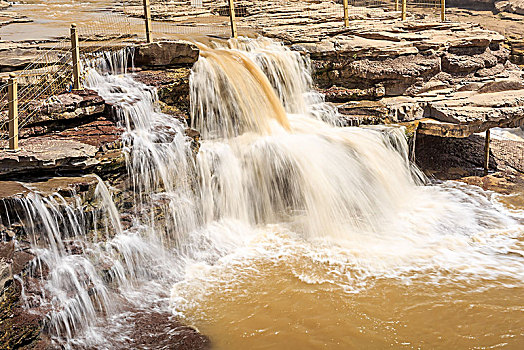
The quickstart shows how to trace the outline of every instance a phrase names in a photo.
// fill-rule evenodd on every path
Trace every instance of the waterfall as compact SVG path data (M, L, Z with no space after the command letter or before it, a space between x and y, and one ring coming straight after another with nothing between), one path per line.
M367 284L367 279L388 277L406 280L422 271L439 271L434 279L445 278L446 272L460 270L465 276L480 275L487 279L502 275L512 280L524 278L521 260L503 253L518 249L520 213L504 213L485 191L454 183L431 184L408 159L408 148L402 127L339 127L337 108L325 102L322 95L313 91L309 60L268 39L239 39L214 48L198 44L202 53L190 76L191 124L203 136L197 153L192 145L195 141L186 135L186 121L160 111L155 89L136 81L127 71L127 51L98 56L86 63L86 84L113 106L118 124L124 129L122 140L128 174L124 189L131 194L132 207L124 211L115 204L110 191L100 179L95 194L98 208L89 219L78 196L71 202L56 194L46 198L36 193L22 200L24 222L36 256L34 274L49 270L39 304L50 306L48 325L55 342L69 348L74 346L119 348L130 339L129 314L170 311L192 323L200 319L196 310L214 290L233 285L235 280L259 273L260 266L284 265L292 267L285 273L309 285L342 284L345 292L356 293ZM120 221L123 214L132 217L127 226ZM506 230L504 238L494 235L496 229Z
M191 78L192 121L194 127L201 131L204 139L197 158L204 220L208 222L225 218L235 218L251 225L288 222L296 230L312 236L345 235L357 229L376 231L393 211L406 200L423 178L407 161L407 145L401 129L389 128L375 129L337 128L321 119L334 120L321 115L333 116L333 108L318 98L312 100L311 81L306 64L299 54L268 40L242 42L230 41L230 47L213 49L201 45L201 58L194 66Z

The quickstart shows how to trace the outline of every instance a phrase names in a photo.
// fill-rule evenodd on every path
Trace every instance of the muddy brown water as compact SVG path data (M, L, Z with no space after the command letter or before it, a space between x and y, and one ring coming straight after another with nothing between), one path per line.
M304 248L294 240L281 244L289 238L277 233L276 238L258 237L251 246L258 254L229 259L213 267L198 267L188 272L189 278L175 286L173 293L182 306L175 306L187 321L193 323L210 338L216 349L230 350L253 349L489 349L497 348L518 349L524 348L524 286L520 280L508 277L471 276L467 270L475 270L476 266L449 268L445 266L419 270L415 267L399 273L402 267L392 266L387 274L380 276L365 276L344 252L341 256L321 253L313 247ZM515 245L501 254L522 262L524 242L524 230L520 229ZM500 199L509 210L523 210L524 206L512 195ZM493 234L502 237L516 233L501 231ZM474 245L476 240L483 241L482 236L465 245ZM289 250L282 249L287 243ZM392 278L389 273L398 275Z
M192 311L201 331L208 335L218 349L384 349L388 348L421 349L487 349L496 348L521 349L524 345L524 287L505 287L506 280L498 280L487 284L482 281L450 282L443 284L428 283L421 278L406 285L394 279L381 279L369 281L372 285L357 293L351 293L333 283L312 284L300 280L292 272L297 266L283 261L278 264L260 261L249 267L256 270L256 277L227 281L206 292L205 301Z

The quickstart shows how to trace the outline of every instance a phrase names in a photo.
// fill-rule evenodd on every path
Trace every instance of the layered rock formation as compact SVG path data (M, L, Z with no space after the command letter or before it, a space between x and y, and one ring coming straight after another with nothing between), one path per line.
M467 136L494 126L516 125L524 118L522 103L524 96L523 70L509 62L509 52L504 46L504 37L495 32L487 31L476 25L461 23L441 23L431 22L421 23L392 21L379 23L370 21L350 25L348 29L340 30L333 26L321 25L322 30L312 34L296 27L280 32L267 30L264 34L284 40L294 49L309 55L314 68L317 85L326 92L326 99L337 103L350 102L341 106L341 112L351 119L361 119L369 116L376 121L403 122L431 118L447 124L448 129L439 135ZM368 103L372 99L377 103Z
M501 0L503 1L498 1L495 3L495 7L498 11L503 12L516 13L514 14L524 15L524 1L522 0Z
M447 0L446 2L448 6L466 7L466 8L478 10L484 10L488 9L503 12L501 11L523 15L524 15L524 0Z

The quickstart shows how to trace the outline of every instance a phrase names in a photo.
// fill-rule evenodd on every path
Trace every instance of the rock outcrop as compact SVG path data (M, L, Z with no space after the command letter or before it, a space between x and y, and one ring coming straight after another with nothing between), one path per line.
M524 15L524 0L501 0L503 1L498 1L495 3L495 7L498 11L503 12L507 12L522 15Z
M185 65L190 66L194 64L198 60L199 54L198 48L192 43L181 41L160 41L148 44L139 45L135 47L135 56L134 61L137 66L143 66L151 68L162 68Z
M449 6L453 6L464 7L479 10L484 10L488 9L490 10L494 8L495 4L498 0L447 0L446 3Z

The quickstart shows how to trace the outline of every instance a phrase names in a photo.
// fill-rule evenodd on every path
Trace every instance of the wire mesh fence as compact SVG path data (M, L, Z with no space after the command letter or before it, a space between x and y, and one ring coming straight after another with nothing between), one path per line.
M21 136L30 131L30 127L39 123L37 116L41 115L55 103L56 95L73 91L73 50L70 36L54 42L45 43L35 48L39 54L22 70L15 73L18 87L18 127ZM81 61L87 61L92 58L99 57L101 52L111 52L127 45L125 41L129 39L143 40L144 34L144 20L134 20L126 16L124 9L125 4L121 2L121 8L115 6L115 9L102 12L95 21L90 22L89 25L83 25L78 28L80 55ZM10 139L8 127L9 123L9 102L7 78L0 85L0 149L7 147Z
M407 0L407 10L408 14L415 15L419 19L424 19L433 20L440 17L441 13L441 8L442 4L441 0Z
M378 19L390 17L400 19L401 4L402 0L349 0L349 8L348 10L350 19L354 20L363 19Z
M403 0L349 0L349 17L354 20L365 19L391 19L402 20ZM418 20L434 20L436 16L440 16L442 3L441 0L406 0L405 4L406 18L414 17Z
M58 93L71 88L72 55L69 40L64 39L54 43L49 47L45 47L41 48L42 53L30 64L26 66L24 70L17 72L16 76L18 87L17 105L18 109L18 123L19 129L23 129L29 123L33 120L33 117L39 114L44 105L41 101L50 98ZM0 107L0 148L6 147L9 141L8 125L10 121L8 106L10 97L8 93L8 83L2 84Z
M157 39L168 39L182 35L197 35L201 34L222 35L230 35L229 6L227 0L190 0L184 1L162 0L149 0L152 23L151 33ZM123 10L126 16L133 18L137 18L144 19L144 0L132 0L123 3Z
M245 30L257 30L267 28L271 28L275 30L279 30L283 27L297 25L306 26L321 23L337 22L343 26L344 10L342 1L334 0L319 1L309 0L298 1L294 0L275 0L271 1L249 0L235 1L235 12L237 16L238 25Z

